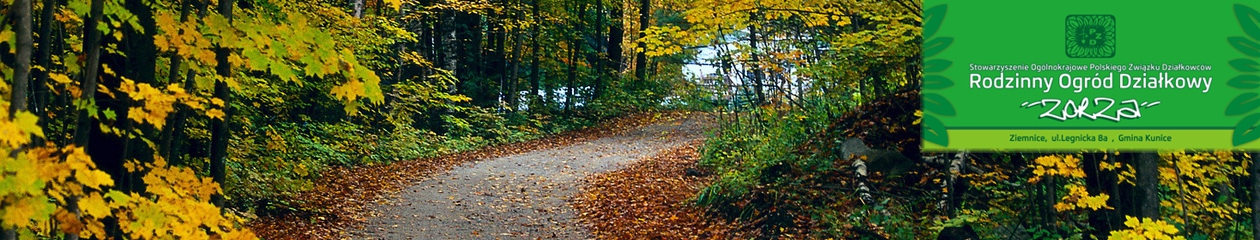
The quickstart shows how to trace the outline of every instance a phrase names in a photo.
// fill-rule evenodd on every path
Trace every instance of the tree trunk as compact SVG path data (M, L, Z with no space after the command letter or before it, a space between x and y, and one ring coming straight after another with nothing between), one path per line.
M614 72L620 72L622 69L622 50L623 52L622 43L624 39L624 22L622 21L624 4L620 0L616 0L616 4L610 5L610 19L612 23L609 27L608 38L608 49L607 47L608 65L609 71Z
M183 165L181 149L183 149L184 139L184 129L185 129L188 116L191 110L184 107L180 112L176 113L176 117L171 124L173 127L171 134L172 141L166 156L171 165L179 166ZM196 73L192 70L188 70L184 80L184 87L187 92L196 92Z
M751 56L751 61L752 63L750 67L753 71L753 86L756 96L756 105L760 105L765 103L765 99L763 87L764 74L760 64L759 43L758 35L759 33L756 24L749 24L749 37ZM754 22L759 20L757 13L752 13L749 20Z
M604 46L604 38L599 37L604 33L605 16L604 12L605 8L604 4L602 0L597 0L595 14L595 27L591 36L593 36L595 45L593 51L588 53L588 65L593 66L594 78L592 85L593 93L587 100L593 100L597 99L603 94L604 80L605 76L608 75L605 65L608 62L598 54L607 50L603 48Z
M364 0L352 0L353 2L353 16L356 18L362 18L364 9Z
M129 25L122 25L118 31L124 32L124 39L131 39L120 43L127 55L117 59L124 59L125 63L119 64L128 78L132 79L136 82L160 85L156 75L158 50L154 42L154 35L149 34L157 31L157 26L153 16L153 11L145 0L127 0L123 3L125 9L134 14L140 27L136 28ZM125 136L129 135L148 138L145 133L152 134L156 128L141 126L138 122L127 120L122 120L120 129L127 133L121 139L122 147L115 150L119 152L117 160L119 165L134 156L146 156L141 161L152 162L150 157L156 152L151 152L149 148L135 146L146 146L140 139ZM120 190L142 192L143 186L142 173L135 173L123 170L123 181L116 182L115 186ZM116 101L118 106L115 111L120 112L119 119L126 119L127 110L135 106L136 102L131 96L124 94L117 97ZM108 87L114 87L114 83L121 84L121 77L110 83Z
M477 84L484 80L481 75L480 66L483 62L482 54L482 45L481 16L476 14L457 12L458 17L457 22L458 29L457 36L459 43L459 49L456 53L459 61L457 66L458 70L456 75L460 82L460 84L469 87L459 89L463 93L471 98L474 103L486 100L478 94L480 86L487 86L484 84Z
M905 65L904 70L907 77L908 84L903 89L919 89L922 84L921 57L917 54L916 54L909 57L905 57Z
M176 113L171 116L172 120L162 129L160 134L159 155L166 159L167 161L171 161L172 143L174 141L174 132L178 125L182 125L183 120L181 114L189 110L182 106L176 106ZM179 55L177 49L171 55L170 66L169 66L167 83L175 83L179 81L179 69L183 59ZM181 3L180 18L180 22L186 21L192 8L191 1L185 1ZM192 92L190 89L185 90Z
M509 78L509 92L508 97L509 111L514 111L519 108L519 76L521 61L521 50L523 42L523 36L518 28L514 28L513 32L513 44L511 60L511 65L508 69L512 72ZM516 21L520 22L524 15L516 12Z
M420 45L416 47L421 51L423 57L432 61L434 65L429 68L438 68L442 62L437 51L441 47L440 38L441 30L439 29L444 12L436 10L422 19L414 20L420 29ZM430 0L424 0L422 6L427 7L432 6L434 1ZM421 80L426 78L431 74L421 74ZM417 75L409 72L408 77ZM399 14L405 17L406 14Z
M458 68L459 61L457 52L459 51L457 35L456 12L454 11L448 11L444 20L444 31L446 31L441 38L442 47L441 52L442 57L445 61L444 65L446 70L448 70L452 76L458 76L459 73L464 70ZM449 93L454 94L459 91L458 82L448 89Z
M636 57L635 68L635 75L638 81L645 81L647 77L647 57L645 53L646 44L640 41L638 44L639 50ZM639 13L639 38L642 39L646 37L646 31L650 23L651 0L640 0Z
M1091 195L1107 194L1113 196L1107 200L1108 206L1114 206L1111 210L1103 209L1089 212L1089 223L1092 228L1091 235L1096 236L1104 236L1108 235L1110 231L1116 228L1120 218L1117 214L1119 209L1123 207L1118 194L1118 180L1116 171L1104 171L1099 168L1100 163L1106 162L1114 165L1115 157L1108 157L1108 153L1087 153L1082 155L1082 169L1086 174L1086 184L1087 192Z
M493 67L487 68L488 76L495 76L498 80L498 92L496 96L495 107L502 107L507 101L505 92L509 89L506 88L507 75L507 71L511 69L508 65L508 58L506 52L506 43L508 32L504 31L503 25L497 23L493 26L499 30L492 30L494 33L493 44L495 53L493 56ZM505 17L500 14L496 14L495 17Z
M448 33L446 28L450 22L447 17L451 14L448 10L442 10L437 13L433 22L430 28L431 47L430 52L435 62L434 68L439 68L447 70L452 70L451 68L447 68L447 56L446 52L448 37Z
M69 116L74 118L61 122L63 128L68 128L68 131L74 131L74 128L78 126L76 114L79 112L77 108L72 108L70 99L72 95L68 92L64 92L51 96L50 106L62 106L59 109L49 108L49 110L61 110L55 114ZM63 27L59 27L55 31L58 41L54 41L55 49L52 54L60 55L68 50L67 35L67 29ZM63 146L69 145L74 143L73 135L57 137L55 144ZM63 64L54 69L63 71L68 68ZM82 74L71 77L79 78ZM51 116L45 115L45 120ZM68 132L70 135L74 132ZM45 122L51 122L50 120Z
M1253 239L1260 239L1260 152L1251 152L1250 178L1251 182L1251 200L1250 202L1253 232Z
M184 131L187 119L191 109L182 106L176 114L175 118L171 123L172 128L171 135L171 141L165 156L170 164L177 166L183 165L182 156L179 151L183 148ZM196 92L196 72L189 68L185 75L183 88L190 93ZM208 3L199 1L195 3L197 8L197 19L203 19L209 12L208 7Z
M230 137L229 125L232 113L231 102L230 98L231 94L225 81L216 81L214 91L214 95L224 102L223 110L225 114L221 119L212 119L211 124L211 129L210 170L213 181L219 183L222 188L226 188L225 164L227 156L227 147ZM216 54L217 63L216 70L217 74L224 78L231 78L231 64L227 61L231 50L220 47ZM225 15L230 25L233 21L232 12L234 0L220 0L218 7L219 13ZM212 196L212 202L217 206L224 206L224 196L221 194L216 194Z
M32 27L32 6L31 0L14 0L11 13L15 19L16 49L16 54L14 62L13 81L11 87L10 106L8 110L11 117L15 117L14 113L27 108L27 89L30 78L32 51L33 46ZM14 229L4 228L4 239L14 239L16 236ZM19 153L13 150L10 157L14 157Z
M574 93L573 89L575 81L577 77L576 61L578 53L576 40L571 40L568 56L569 62L567 69L568 74L566 80L566 85L564 109L566 112L571 110L572 104L574 100Z
M45 69L36 75L31 91L34 93L34 102L32 105L31 110L39 115L40 119L39 124L42 129L47 129L48 119L47 107L48 91L45 86L47 80L52 69L51 57L52 39L53 15L54 11L58 6L55 0L43 0L44 7L41 12L39 35L40 39L38 52L36 57L39 65Z
M96 92L100 55L101 37L102 33L96 29L102 19L104 0L92 0L89 15L89 19L84 24L85 37L83 50L86 55L86 62L82 72L84 77L80 87L81 91L81 100L89 102L94 102L94 96ZM90 142L90 135L92 128L90 114L87 108L83 108L78 110L77 122L73 139L75 145L86 148ZM72 212L78 213L77 198L72 196L67 200L68 204L67 209ZM77 233L67 233L64 238L74 240L80 239Z
M90 14L90 20L84 23L84 29L86 36L83 49L86 55L86 61L83 71L84 78L80 87L82 100L92 102L96 93L98 73L100 68L99 64L101 51L101 32L96 29L102 18L104 0L92 0ZM91 122L90 113L85 109L80 109L75 130L74 141L75 145L86 148L89 143L89 134L91 131Z
M535 18L535 22L532 26L531 35L531 47L530 47L533 57L530 64L531 72L530 78L531 94L530 99L534 99L539 98L540 87L539 68L539 52L540 25L541 25L540 19L540 5L539 0L532 0L532 17Z
M1118 170L1116 170L1110 174L1111 178L1103 181L1111 180L1107 182L1107 186L1110 190L1110 197L1107 202L1108 206L1114 206L1112 210L1109 211L1109 226L1114 226L1111 228L1122 226L1123 214L1130 206L1124 197L1128 195L1130 188L1126 187L1122 191L1118 176ZM1108 163L1114 165L1118 164L1119 160L1114 156L1108 158Z
M11 10L16 20L15 35L16 33L16 54L14 63L13 80L10 99L11 103L9 110L10 116L17 112L28 108L28 94L33 46L32 19L32 0L15 0Z
M1155 153L1151 152L1139 153L1137 159L1135 166L1136 170L1135 177L1138 193L1138 212L1141 217L1145 217L1153 219L1160 219L1159 207L1158 183L1158 171L1157 167L1159 156Z
M422 41L419 47L425 58L441 63L440 62L435 51L439 47L435 37L438 33L436 28L441 24L437 22L439 14L433 14L431 15L416 21L421 29L421 39ZM421 68L419 76L423 78L432 75L432 70L428 68ZM423 6L432 6L432 1L430 0L425 0ZM412 76L417 75L414 73L405 73L408 74L401 79L408 79ZM424 20L430 20L431 23L424 22ZM405 16L407 15L401 14L399 16ZM430 66L430 68L435 68L434 66Z
M585 20L588 4L584 2L577 7L578 15L579 24L576 24L569 48L570 49L567 84L566 89L565 111L571 111L573 107L575 107L573 102L576 100L575 93L576 84L578 76L577 74L578 68L577 64L578 58L581 54L583 38L582 37L585 32Z

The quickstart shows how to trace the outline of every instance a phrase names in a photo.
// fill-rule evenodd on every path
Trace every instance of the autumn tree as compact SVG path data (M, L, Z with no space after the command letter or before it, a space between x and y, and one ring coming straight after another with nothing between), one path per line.
M68 238L86 237L169 238L251 238L249 231L240 229L241 218L221 210L228 154L232 102L227 93L236 91L251 97L268 88L259 78L288 82L324 82L322 92L347 106L345 110L353 115L364 104L381 104L380 78L356 58L354 51L333 49L338 46L329 33L309 24L307 13L294 11L299 4L285 1L266 11L252 9L234 10L235 1L219 1L218 14L210 14L204 2L186 1L172 4L136 1L102 0L68 2L65 7L48 0L36 8L27 0L5 8L19 15L13 27L16 37L0 39L17 47L16 61L3 67L11 82L2 124L14 129L4 139L7 152L0 181L18 183L0 193L6 203L0 210L2 227L21 237L64 235ZM212 126L215 138L210 173L192 171L199 165L168 164L168 157L183 156L184 117L190 115L203 116L217 123ZM40 10L39 46L33 45L32 12ZM32 69L39 70L36 79L51 80L27 88ZM53 36L55 27L65 29L66 35ZM379 2L396 10L401 3ZM32 89L51 89L46 93L29 94ZM205 84L214 85L212 95L196 89L213 89ZM66 137L70 142L41 141ZM73 48L53 48L71 44L82 44Z

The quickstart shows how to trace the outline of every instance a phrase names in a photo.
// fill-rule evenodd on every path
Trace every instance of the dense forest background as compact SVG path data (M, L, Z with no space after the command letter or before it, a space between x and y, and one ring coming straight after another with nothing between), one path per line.
M7 111L3 117L9 154L3 164L3 224L7 236L126 237L233 237L251 235L241 229L242 216L295 206L287 198L306 189L328 167L386 163L465 150L493 144L525 140L585 126L597 120L640 109L661 107L662 99L693 89L678 70L682 64L650 60L634 51L638 34L651 23L649 6L592 1L155 1L131 0L48 1L4 1L3 52Z
M765 237L817 236L878 238L925 238L965 226L987 237L1084 238L1092 235L1200 238L1243 238L1256 229L1252 207L1258 174L1250 154L1225 151L1171 151L1134 155L1109 150L1047 153L919 153L923 116L919 89L949 85L929 77L943 66L923 63L920 56L942 52L953 40L934 35L947 10L911 0L630 0L355 0L351 1L241 0L5 0L0 35L0 57L5 84L0 85L0 148L9 154L0 157L0 238L256 238L244 224L256 215L311 211L292 197L308 190L327 169L391 163L528 140L588 126L601 120L633 112L672 109L715 112L721 124L705 144L699 164L718 179L691 199L716 218L737 222ZM844 157L850 138L860 139L882 154L859 159ZM880 168L856 167L858 160Z

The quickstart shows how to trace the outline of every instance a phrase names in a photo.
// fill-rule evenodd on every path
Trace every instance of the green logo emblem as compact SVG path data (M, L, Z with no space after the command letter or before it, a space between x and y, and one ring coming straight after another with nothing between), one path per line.
M1067 15L1065 26L1066 30L1066 53L1069 58L1110 58L1115 56L1116 48L1116 21L1114 15Z

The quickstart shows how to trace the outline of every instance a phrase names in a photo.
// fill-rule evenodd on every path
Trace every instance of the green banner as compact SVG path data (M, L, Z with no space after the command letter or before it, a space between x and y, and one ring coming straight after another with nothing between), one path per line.
M1239 4L1225 1L1162 2L1132 1L971 1L925 0L924 16L923 150L987 149L1050 150L1087 149L1159 149L1176 148L1259 149L1260 125L1260 23L1260 2Z

